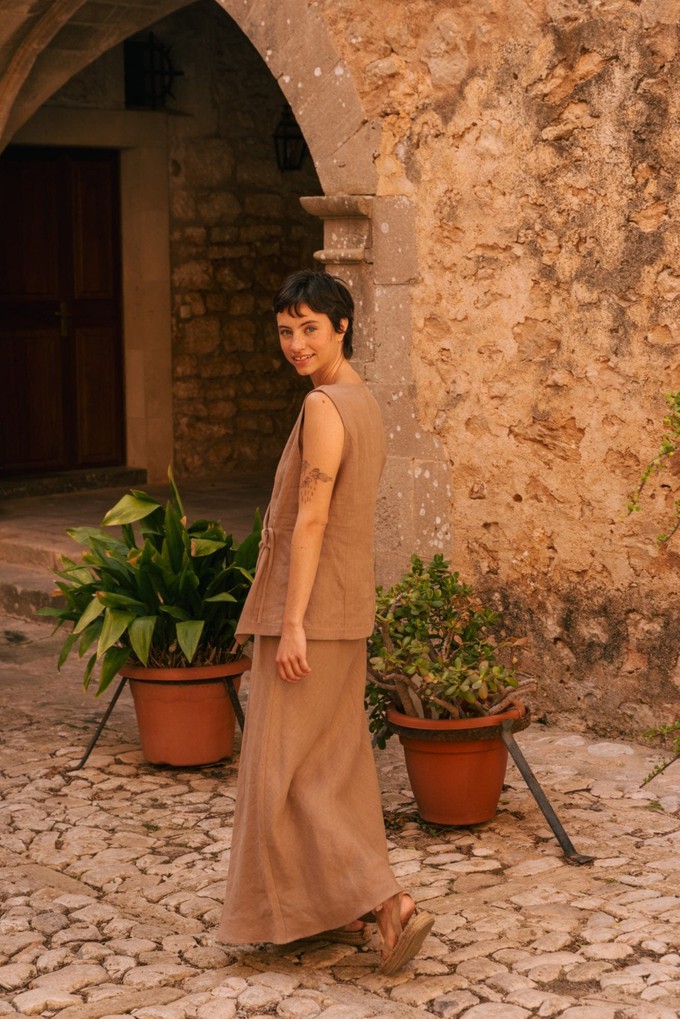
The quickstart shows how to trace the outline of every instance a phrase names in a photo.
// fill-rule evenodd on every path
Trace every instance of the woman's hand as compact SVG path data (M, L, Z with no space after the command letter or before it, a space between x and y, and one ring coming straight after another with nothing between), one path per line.
M311 672L307 659L307 647L306 636L302 625L291 625L284 626L282 633L276 657L279 678L287 682L298 682Z

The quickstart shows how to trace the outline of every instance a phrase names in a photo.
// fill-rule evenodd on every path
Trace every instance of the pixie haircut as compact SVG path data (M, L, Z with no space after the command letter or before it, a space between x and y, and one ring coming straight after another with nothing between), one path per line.
M336 332L341 332L341 319L347 319L348 324L343 337L343 355L348 359L352 356L353 350L352 338L353 332L354 303L348 288L342 280L323 271L301 270L292 274L285 279L273 302L274 313L287 311L296 316L301 316L301 307L305 305L313 311L327 316Z

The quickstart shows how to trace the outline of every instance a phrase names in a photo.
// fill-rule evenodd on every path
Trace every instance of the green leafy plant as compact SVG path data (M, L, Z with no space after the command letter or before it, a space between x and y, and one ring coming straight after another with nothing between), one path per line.
M666 431L662 437L661 444L655 456L645 467L636 490L628 497L627 514L641 510L641 495L650 477L660 473L668 467L672 457L680 450L680 391L665 393L665 398L669 409L663 420ZM664 762L656 766L642 781L643 786L661 773L671 764L680 758L680 720L670 724L651 728L645 735L650 739L672 740L670 744L672 756ZM674 500L674 513L667 530L657 535L657 544L663 545L670 541L680 527L680 497Z
M663 772L672 764L680 758L680 720L667 725L663 725L652 728L645 733L646 737L651 740L658 739L670 744L671 757L656 766L646 775L641 784L643 786L650 782L655 777Z
M627 510L628 514L641 510L641 495L650 477L661 472L668 467L670 460L680 449L680 391L667 393L665 397L669 408L663 422L667 430L662 437L660 448L654 457L645 467L636 490L629 496ZM680 497L674 501L674 514L669 524L668 530L658 535L657 542L661 545L667 543L680 528Z
M217 521L199 520L187 526L183 505L170 470L170 496L165 507L144 491L131 490L106 515L100 528L79 527L66 532L85 548L79 560L63 556L55 594L61 596L62 604L40 610L55 620L57 629L66 624L72 628L62 647L57 664L60 669L73 650L86 661L82 683L88 689L96 666L101 665L97 694L103 692L126 661L150 667L178 667L224 663L241 657L242 648L234 643L235 628L253 576L261 530L261 517L257 510L251 533L238 546ZM120 527L120 538L101 528Z
M521 646L522 640L512 637L496 640L492 632L499 622L499 616L475 596L472 587L462 582L442 555L435 555L428 565L413 555L410 569L399 582L388 589L378 588L375 627L369 642L368 680L366 697L371 729L382 747L389 732L385 714L392 707L414 717L438 719L459 719L500 713L516 700L520 686L524 693L534 681L519 681L516 670L517 659L509 652L510 662L506 665L498 658L502 653Z

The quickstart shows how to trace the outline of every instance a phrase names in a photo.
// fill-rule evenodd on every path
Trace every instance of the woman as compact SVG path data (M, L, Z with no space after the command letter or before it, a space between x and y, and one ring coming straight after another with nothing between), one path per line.
M264 526L255 579L239 623L237 641L255 637L247 722L241 752L233 839L220 938L229 944L262 941L281 943L323 935L325 940L360 945L370 940L365 918L376 919L382 940L382 971L392 973L416 954L433 924L433 917L416 912L413 900L400 889L389 867L378 784L363 705L366 666L366 638L372 630L374 613L373 538L376 493L385 458L384 437L378 405L351 364L354 301L344 284L326 273L303 270L288 277L273 302L283 356L313 384L281 457Z

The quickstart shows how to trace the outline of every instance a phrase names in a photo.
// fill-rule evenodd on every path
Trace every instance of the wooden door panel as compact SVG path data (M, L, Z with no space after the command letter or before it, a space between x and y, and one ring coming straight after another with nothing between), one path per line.
M65 466L62 393L63 389L61 339L57 329L0 331L0 379L4 379L2 426L0 430L0 455L6 470L60 469Z
M116 331L110 328L75 329L78 430L78 462L84 466L107 465L121 457L117 409L119 402L119 375Z
M98 298L114 298L116 289L114 254L116 248L115 239L112 234L115 220L113 205L115 190L112 176L114 167L108 162L85 161L73 163L71 175L73 226L73 263L74 275L73 286L75 299Z
M17 301L57 300L59 285L58 212L58 185L56 165L43 161L36 163L26 160L0 161L0 201L2 209L2 242L0 246L0 297Z
M0 243L0 388L0 468L9 471L59 469L122 464L124 457L122 342L120 307L120 262L117 153L104 150L10 147L0 160L0 199L2 203Z

